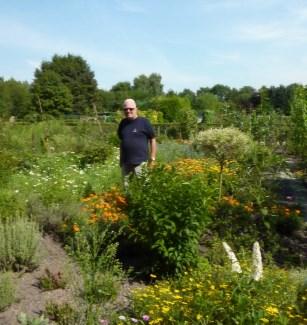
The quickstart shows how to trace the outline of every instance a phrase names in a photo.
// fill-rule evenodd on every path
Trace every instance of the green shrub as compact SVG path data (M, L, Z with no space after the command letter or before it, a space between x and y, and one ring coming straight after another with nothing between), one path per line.
M0 312L4 310L7 306L11 305L15 300L15 288L13 283L12 274L8 272L6 273L0 273Z
M174 167L161 165L155 168L141 177L133 180L129 185L128 194L128 201L129 229L131 236L144 245L156 256L153 259L154 265L147 265L151 271L170 272L178 272L197 263L199 237L202 231L209 220L207 209L212 198L216 191L207 185L206 181L202 175L196 175L193 177L186 177L176 172Z
M6 221L0 223L0 269L5 270L10 270L33 269L37 264L39 241L40 243L41 235L38 225L34 222L21 217L15 219Z
M110 155L112 151L111 147L105 144L99 144L99 146L96 145L89 148L88 148L80 154L78 155L80 156L79 161L80 168L83 168L89 165L96 163L104 163L106 160Z

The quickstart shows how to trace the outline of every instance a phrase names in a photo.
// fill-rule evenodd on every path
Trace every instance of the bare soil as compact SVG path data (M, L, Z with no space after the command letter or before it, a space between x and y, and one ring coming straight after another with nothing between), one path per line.
M38 268L31 272L20 274L15 274L16 295L18 300L8 308L4 312L0 313L0 325L14 325L18 324L17 315L23 312L32 317L37 316L44 310L46 303L52 301L57 303L68 302L72 299L72 291L70 288L47 291L41 290L38 286L38 279L45 274L46 267L53 273L61 272L61 274L67 272L67 267L69 264L69 258L60 243L56 241L49 235L42 238L41 245L42 256Z

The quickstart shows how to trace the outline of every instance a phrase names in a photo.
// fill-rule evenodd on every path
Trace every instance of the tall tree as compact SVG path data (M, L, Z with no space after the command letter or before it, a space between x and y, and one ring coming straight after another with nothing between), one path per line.
M228 101L231 97L232 91L230 87L221 84L217 84L213 86L210 91L211 93L217 96L220 101Z
M20 82L13 79L8 80L4 82L4 79L0 78L0 116L5 117L14 116L20 118L24 117L29 111L31 103L31 96L29 88L29 84L26 82Z
M41 68L36 70L35 74L34 85L35 86L37 79L42 78L42 75L52 70L56 74L57 74L61 82L70 92L72 96L72 112L80 114L84 114L92 110L92 104L95 102L97 89L97 83L94 77L94 74L85 60L80 56L76 56L71 54L65 55L67 56L54 55L51 62L46 61L41 64ZM33 91L37 88L33 86ZM42 83L39 87L43 87ZM62 91L67 92L67 89Z
M54 116L60 116L65 113L69 113L72 112L73 98L69 88L63 83L60 76L55 71L49 70L43 71L37 71L35 81L32 86L31 90L33 95L33 104L37 112Z
M112 86L110 93L112 93L112 101L113 99L111 106L113 111L120 109L122 106L123 101L127 98L132 97L133 97L132 92L132 87L130 83L131 82L119 82Z
M185 88L187 89L184 89L181 93L180 91L179 96L183 97L187 97L190 101L193 109L196 109L195 105L196 103L196 95L192 90Z
M137 99L141 100L150 99L150 98L159 96L163 94L163 86L161 82L162 78L159 74L155 73L153 73L148 76L147 76L143 74L135 78L133 82L133 89L134 97Z

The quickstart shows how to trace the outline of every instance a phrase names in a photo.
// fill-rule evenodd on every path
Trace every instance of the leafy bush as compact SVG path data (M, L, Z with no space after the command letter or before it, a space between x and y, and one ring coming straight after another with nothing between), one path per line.
M34 222L21 217L12 220L8 220L0 223L0 269L5 270L10 270L33 269L37 263L39 243L41 238L41 234L38 225Z
M15 300L15 288L13 283L12 274L8 272L6 273L0 273L0 312L4 310L7 306L11 305Z
M164 272L178 272L192 265L196 265L198 253L198 243L199 237L203 229L209 220L207 209L214 193L214 189L210 188L200 175L196 175L193 177L186 177L176 172L175 167L162 165L155 168L141 177L136 179L129 184L128 195L128 201L129 229L131 236L144 245L155 255L154 261L155 265L147 266L154 268L152 270Z
M80 156L79 161L80 168L85 168L87 164L88 165L96 163L104 163L106 160L110 155L112 151L111 147L105 144L104 145L100 144L99 146L93 146L89 148L88 148L80 154L78 155Z

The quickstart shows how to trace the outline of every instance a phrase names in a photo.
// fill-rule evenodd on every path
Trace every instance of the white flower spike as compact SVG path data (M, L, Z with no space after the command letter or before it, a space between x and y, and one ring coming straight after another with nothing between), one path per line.
M242 270L238 260L237 260L236 256L230 247L226 242L223 242L223 246L227 254L229 259L230 259L232 267L232 272L242 273Z
M253 245L253 270L252 277L255 281L259 281L262 278L263 274L263 268L261 252L259 244L257 240Z

